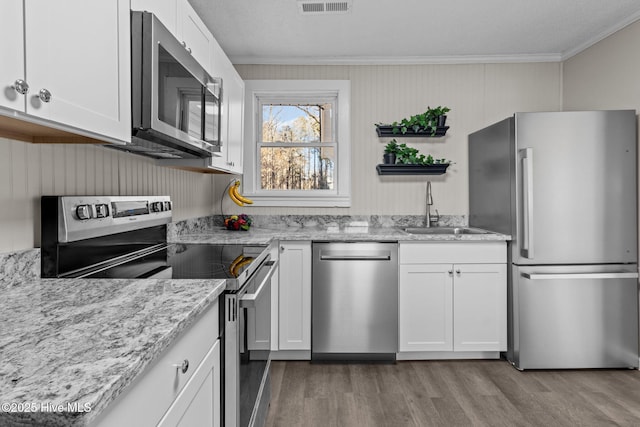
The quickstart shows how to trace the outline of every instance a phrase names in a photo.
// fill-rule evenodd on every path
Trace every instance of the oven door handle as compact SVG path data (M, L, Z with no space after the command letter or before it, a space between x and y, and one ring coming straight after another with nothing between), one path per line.
M260 284L255 292L250 294L248 293L244 294L239 300L239 306L242 308L254 308L263 290L269 283L279 263L279 260L265 262L265 265L269 267L269 271L266 276Z

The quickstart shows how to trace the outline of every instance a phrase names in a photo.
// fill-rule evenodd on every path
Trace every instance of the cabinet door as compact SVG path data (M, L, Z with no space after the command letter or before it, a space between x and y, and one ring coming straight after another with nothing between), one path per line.
M177 25L177 0L131 0L131 10L140 11L145 11L153 13L172 34L176 37Z
M158 427L220 426L220 421L220 347L219 340L217 340L191 378L159 423Z
M2 25L0 25L0 58L2 58L2 66L0 66L0 83L2 90L0 97L0 106L24 112L26 105L26 96L18 93L15 89L12 88L17 80L23 80L28 82L26 78L24 66L24 40L23 33L24 27L23 4L23 0L3 0L0 4L0 16L2 16Z
M242 174L243 162L243 144L244 122L244 82L229 61L230 70L229 75L224 83L228 106L228 126L226 143L227 161L232 172L238 174Z
M279 281L279 350L311 350L311 242L281 242Z
M212 163L214 167L236 174L242 174L244 119L244 82L218 43L214 40L212 44L212 62L213 76L222 78L223 90L221 114L221 149L220 153L215 154Z
M454 316L454 351L506 351L506 338L507 334L506 321L507 317L506 308L507 304L506 287L506 264L459 264L454 266L454 289L453 294Z
M131 131L130 94L130 17L128 0L104 0L88 2L81 0L68 0L63 3L44 0L30 0L25 2L25 43L27 80L31 88L27 101L26 113L123 141L130 141ZM43 102L49 93L51 99L47 102Z
M211 64L212 44L213 36L187 0L179 0L177 8L177 38L198 62L207 72L211 73Z
M452 297L453 293L452 264L423 264L421 265L400 265L399 292L399 348L400 352L415 351L453 351L453 328Z

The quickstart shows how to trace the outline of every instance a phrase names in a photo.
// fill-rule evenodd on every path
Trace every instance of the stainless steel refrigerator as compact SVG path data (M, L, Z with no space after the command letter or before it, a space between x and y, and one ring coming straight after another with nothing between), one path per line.
M517 369L638 368L637 166L636 121L635 110L613 111L551 112L520 113L469 135L469 225L512 235L508 256L508 359Z

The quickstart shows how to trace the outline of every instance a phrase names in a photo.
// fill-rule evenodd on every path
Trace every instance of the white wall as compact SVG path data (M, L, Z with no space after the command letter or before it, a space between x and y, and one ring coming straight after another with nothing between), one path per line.
M563 109L568 110L595 109L634 109L640 112L640 33L640 22L639 20L577 55L567 60L563 65Z
M98 146L77 144L33 144L0 138L0 253L40 247L40 195L170 195L174 203L173 220L210 215L213 207L213 177L206 175L158 167L150 159Z
M259 214L425 214L425 190L427 181L432 180L435 207L442 214L466 215L468 211L467 134L506 117L517 111L556 111L561 109L561 76L562 68L560 63L525 63L518 64L416 65L297 66L275 65L236 65L242 79L347 79L351 81L351 140L352 206L348 208L239 208L225 200L225 213L240 212ZM428 106L444 105L451 107L447 124L451 126L445 138L418 139L414 138L398 139L416 147L423 153L447 158L455 162L443 176L377 176L375 165L382 162L383 147L390 138L377 138L374 124L380 122L389 123L425 111ZM218 176L216 180L217 199L228 182L228 177Z

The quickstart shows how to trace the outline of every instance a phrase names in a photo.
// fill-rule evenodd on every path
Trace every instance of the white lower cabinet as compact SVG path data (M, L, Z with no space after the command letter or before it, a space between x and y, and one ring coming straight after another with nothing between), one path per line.
M435 264L427 264L423 265L400 265L399 296L399 351L453 351L453 346L453 283L448 274L451 265Z
M507 304L506 289L506 244L502 242L464 242L404 243L400 243L399 295L399 352L495 352L506 351L506 308Z
M278 319L278 350L311 350L311 266L312 258L310 241L292 242L280 242L279 296Z
M220 426L220 413L214 404L219 401L220 383L220 340L217 340L182 391L159 423L157 427L192 426Z
M220 341L218 337L218 305L216 302L168 349L149 367L112 403L90 425L104 427L132 425L143 427L148 426L203 426L216 427L220 425L220 367Z

